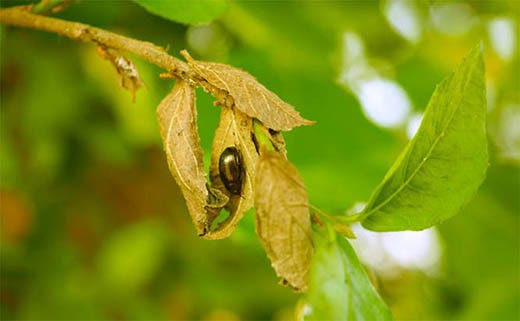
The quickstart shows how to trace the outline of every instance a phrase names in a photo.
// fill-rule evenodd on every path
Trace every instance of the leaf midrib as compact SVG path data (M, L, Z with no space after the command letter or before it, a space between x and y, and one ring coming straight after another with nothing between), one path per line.
M428 151L426 156L422 159L418 166L399 188L394 192L384 201L377 206L370 210L369 212L365 213L365 217L369 217L371 215L376 212L387 204L409 184L417 174L423 166L430 158L433 151L437 146L440 141L445 135L447 129L450 125L455 115L459 110L460 106L464 100L466 91L468 84L472 78L471 76L477 63L474 63L469 72L466 80L462 89L462 94L461 98L458 103L458 105L450 117L445 126L437 137ZM387 181L385 179L384 185ZM454 73L452 76L456 75Z

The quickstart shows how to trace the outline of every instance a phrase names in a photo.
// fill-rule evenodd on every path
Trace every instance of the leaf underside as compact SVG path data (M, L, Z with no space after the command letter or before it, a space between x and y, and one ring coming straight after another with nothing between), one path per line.
M451 75L438 85L428 105L418 132L398 158L368 202L363 214L366 218L362 223L365 228L376 231L421 230L437 224L456 214L476 191L484 179L488 164L487 144L485 127L486 109L484 67L482 52L477 46Z
M206 186L206 176L203 165L203 152L200 146L196 120L197 114L195 104L195 90L184 81L179 80L169 94L162 100L157 109L157 113L161 136L170 171L180 188L195 226L199 235L203 234L207 216L205 208L208 192Z
M308 287L308 276L313 250L311 225L307 194L301 178L296 169L282 154L274 151L263 151L258 162L255 184L256 229L257 233L278 276L282 278L282 284L290 286L295 290L305 292Z

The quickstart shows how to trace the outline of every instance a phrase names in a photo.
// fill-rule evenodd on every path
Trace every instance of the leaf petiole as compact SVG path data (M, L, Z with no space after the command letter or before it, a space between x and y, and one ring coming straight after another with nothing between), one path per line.
M328 226L332 226L335 231L340 234L348 238L356 238L355 234L354 234L349 225L358 221L359 221L359 214L349 216L339 215L333 215L325 213L324 211L313 205L309 203L309 207L321 218L325 220Z

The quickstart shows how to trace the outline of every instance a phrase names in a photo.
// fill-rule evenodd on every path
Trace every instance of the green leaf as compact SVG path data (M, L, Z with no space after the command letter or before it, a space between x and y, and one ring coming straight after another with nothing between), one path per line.
M362 214L365 219L362 223L365 228L376 231L421 230L437 224L456 214L459 210L474 194L484 179L488 164L488 158L485 126L486 108L484 69L482 49L477 45L452 74L437 86L425 112L421 126L417 133L387 173L383 181L373 194Z
M314 235L315 253L312 264L310 286L306 300L309 310L304 320L393 320L392 314L371 283L363 267L350 244L347 240L330 230L328 235L323 232L315 231Z
M379 295L370 280L350 243L343 237L338 236L337 242L342 250L343 263L347 266L348 279L352 294L349 306L349 315L348 320L377 320L381 321L390 320L394 320L393 316L390 310Z
M307 303L310 307L310 314L304 319L309 320L347 320L348 312L348 305L350 298L346 267L343 261L341 250L335 240L330 240L329 236L323 233L315 232L313 238L315 249L311 269L310 284L307 299Z
M223 13L227 7L227 0L132 0L146 9L148 11L154 14L175 22L195 25L208 23Z

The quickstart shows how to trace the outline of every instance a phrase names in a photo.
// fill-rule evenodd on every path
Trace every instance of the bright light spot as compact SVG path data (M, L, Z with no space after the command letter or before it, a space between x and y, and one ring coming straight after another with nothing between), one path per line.
M512 19L504 18L497 18L489 22L488 31L491 44L494 50L500 58L506 61L510 61L514 56L516 49L517 44L516 29L515 23Z
M343 53L342 70L338 78L339 83L348 88L359 100L365 114L369 120L380 126L390 128L402 127L411 109L411 103L406 92L394 81L382 78L374 67L369 64L365 57L362 39L356 33L346 32L343 37Z
M426 272L430 272L438 267L441 255L441 248L438 236L436 230L431 229L420 231L407 231L391 233L386 233L383 237L383 246L386 251L397 263L401 267L409 269L417 269Z
M312 312L312 308L309 304L305 304L303 307L303 316L309 316Z
M498 127L495 135L495 139L500 151L501 156L503 159L515 161L520 161L520 105L516 104L510 104L503 107L500 115Z
M360 212L363 211L366 206L366 203L364 202L356 202L351 208L347 210L347 214L349 215L353 215L358 213L362 213Z
M356 224L352 228L357 237L352 243L361 260L370 267L380 274L387 277L392 277L396 275L404 269L413 270L418 270L431 275L436 275L439 271L442 249L440 239L437 230L433 228L417 232L410 231L378 233L369 231Z
M466 3L442 3L430 7L430 17L434 27L440 32L452 36L459 36L464 34L469 31L472 27L478 23L478 18L470 5Z
M422 33L422 25L420 24L420 20L418 12L412 1L398 0L390 0L386 2L385 9L385 14L387 19L394 30L409 41L415 43L419 41Z
M416 114L410 117L408 121L407 130L407 137L410 139L412 139L416 133L419 128L420 127L423 115L422 113L420 114Z
M359 92L356 93L366 115L369 119L380 126L392 128L399 127L403 124L411 108L411 103L406 93L396 82L381 78L377 78L361 82Z
M387 275L391 275L395 274L395 266L394 262L390 261L389 258L384 249L380 233L372 232L363 228L358 224L350 226L356 236L356 239L351 240L351 242L362 262L381 274Z

